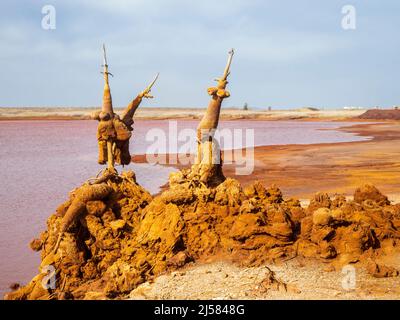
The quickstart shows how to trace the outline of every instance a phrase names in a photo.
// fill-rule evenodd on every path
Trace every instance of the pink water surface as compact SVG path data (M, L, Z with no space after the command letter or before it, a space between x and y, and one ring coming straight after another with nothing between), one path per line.
M45 222L49 215L55 211L56 207L66 199L69 191L97 173L102 167L97 164L97 146L95 138L97 122L93 121L39 121L0 121L0 159L2 165L0 175L0 297L8 290L8 286L13 282L26 283L36 274L40 259L39 254L30 250L28 245L31 240L46 228ZM252 128L255 133L254 146L267 145L324 143L362 140L367 139L333 129L350 124L337 122L253 121L220 122L220 128ZM168 175L173 169L145 164L132 164L127 167L135 171L139 183L153 193L157 192L159 187L167 181ZM153 141L146 141L146 135L151 128L158 128L164 131L168 138L168 132L175 126L167 121L143 121L135 121L134 136L131 143L131 150L136 154L146 153L148 147ZM198 121L179 121L177 124L178 130L186 128L195 129ZM167 143L165 151L176 152L176 145Z

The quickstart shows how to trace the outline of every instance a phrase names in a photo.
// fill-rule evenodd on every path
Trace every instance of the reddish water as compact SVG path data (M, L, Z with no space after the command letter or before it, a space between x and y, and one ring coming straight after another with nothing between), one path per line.
M39 254L31 251L28 245L31 239L39 235L45 228L46 219L60 203L66 200L68 192L88 178L94 176L102 168L97 163L97 145L95 139L97 122L93 121L1 121L0 126L0 158L3 165L0 174L0 252L1 256L0 273L0 297L8 290L8 286L14 282L26 283L35 275L39 260ZM255 132L255 145L300 144L352 141L366 139L334 130L319 130L323 129L332 129L350 124L344 123L272 121L241 121L239 122L220 122L220 128L253 128ZM159 166L152 166L145 164L132 164L128 167L136 172L138 182L153 193L157 192L160 185L165 183L171 169ZM149 128L160 128L168 134L169 125L168 121L137 121L131 148L135 154L145 153L151 142L147 142L145 138ZM198 121L179 121L178 128L195 128ZM169 152L176 152L173 145Z

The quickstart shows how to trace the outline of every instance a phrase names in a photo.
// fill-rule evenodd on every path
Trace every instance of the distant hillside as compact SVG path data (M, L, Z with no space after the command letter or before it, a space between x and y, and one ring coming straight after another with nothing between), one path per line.
M364 113L357 117L357 118L362 119L367 119L386 120L400 120L400 110L396 109L384 110L374 109L370 109L372 110L368 110Z

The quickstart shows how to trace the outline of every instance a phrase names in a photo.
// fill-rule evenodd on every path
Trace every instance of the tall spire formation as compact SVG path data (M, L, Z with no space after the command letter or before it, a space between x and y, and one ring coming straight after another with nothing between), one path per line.
M197 138L198 142L197 163L200 163L204 161L209 164L212 159L219 155L213 154L214 155L209 154L207 158L202 150L202 146L214 135L214 133L218 126L220 114L221 106L224 99L230 96L230 94L226 89L228 82L228 77L230 74L230 69L234 53L234 49L231 49L228 53L228 58L227 63L221 78L216 78L217 86L208 88L208 93L211 97L209 104L205 113L197 128ZM211 153L211 151L206 153Z
M111 93L109 83L109 75L113 76L108 70L107 58L106 53L105 44L103 44L103 67L104 83L103 97L102 110L102 116L104 117L113 118L114 113L113 110Z
M217 82L217 86L208 88L208 93L211 97L209 104L204 115L197 128L197 153L195 163L191 168L191 176L199 176L201 182L208 186L216 186L225 180L225 177L222 171L222 162L220 146L218 142L214 137L218 126L220 114L221 106L224 99L230 96L230 93L225 89L228 83L228 79L234 51L233 49L228 52L228 60L225 68L222 77L215 79Z
M98 120L97 136L99 152L98 164L108 164L107 173L116 174L114 164L123 165L128 165L132 160L129 150L129 139L131 138L133 129L133 117L143 98L153 98L150 94L152 88L158 78L158 73L150 84L132 100L123 112L122 117L114 112L112 104L111 92L109 82L109 75L114 76L108 71L108 66L105 46L103 43L103 69L102 73L104 77L104 86L102 106L101 110L97 111L92 114L92 118Z

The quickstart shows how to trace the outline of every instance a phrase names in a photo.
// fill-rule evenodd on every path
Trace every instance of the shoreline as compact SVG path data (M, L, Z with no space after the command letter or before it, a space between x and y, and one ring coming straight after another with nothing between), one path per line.
M261 120L267 121L286 120L309 121L358 121L357 117L366 111L366 109L356 110L320 110L316 111L305 108L292 110L273 110L253 109L245 110L238 108L222 108L220 118L220 120L252 120L256 121ZM0 121L29 120L87 120L91 119L91 114L99 109L99 107L78 108L10 108L0 107ZM135 115L135 120L199 120L203 117L205 108L176 108L144 107L138 109ZM115 108L115 113L121 113L124 108Z
M340 193L350 197L356 188L363 184L369 183L374 185L389 197L392 201L400 202L400 195L395 191L400 189L400 159L400 142L400 123L395 121L376 121L372 123L365 123L334 129L366 137L372 137L368 140L359 141L331 143L260 146L254 148L255 167L252 174L244 176L235 174L235 164L225 164L223 169L225 176L235 178L244 186L254 181L260 181L268 186L274 184L278 186L286 196L298 198L305 204L316 192L325 192L331 194ZM146 163L146 157L143 153L132 157L134 163ZM164 166L180 169L189 167L188 165L168 164L170 155L167 155L167 162Z

